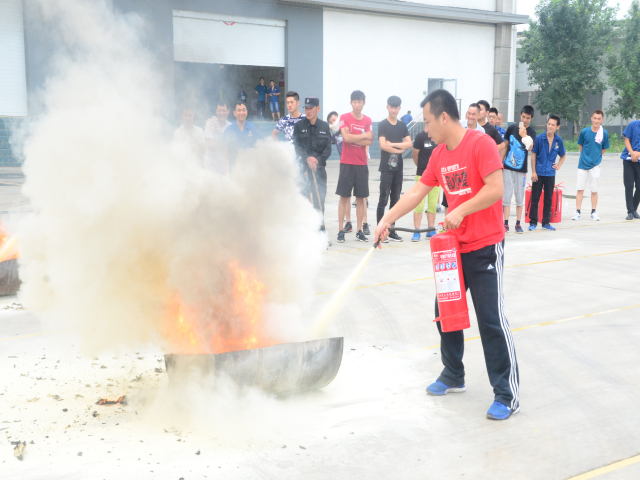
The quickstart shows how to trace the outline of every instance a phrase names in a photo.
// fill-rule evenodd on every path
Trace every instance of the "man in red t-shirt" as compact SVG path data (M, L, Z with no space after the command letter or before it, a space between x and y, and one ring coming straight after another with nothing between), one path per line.
M366 200L369 195L368 179L369 175L368 166L368 160L366 148L372 144L374 138L371 119L361 113L365 103L365 94L357 89L351 95L351 104L353 111L340 117L339 127L343 137L343 148L341 156L339 176L336 192L340 197L339 206L339 217L340 227L337 242L345 242L344 222L346 213L350 207L350 202L352 194L356 197L357 233L355 238L360 241L369 241L361 229L366 205Z
M436 90L427 96L422 103L424 119L432 139L438 144L420 181L411 188L382 219L376 228L375 237L385 239L391 224L415 208L434 186L442 186L450 207L444 221L444 227L458 236L465 284L471 292L485 355L485 360L490 382L494 390L495 400L487 413L489 419L503 420L519 410L519 376L513 339L504 311L503 284L504 232L502 210L503 183L501 158L496 145L491 137L479 131L466 129L461 125L456 101L450 93L444 90ZM427 393L434 395L465 391L463 356L464 346L464 331L442 332L438 321L441 340L441 353L444 369L436 381L427 387ZM436 300L436 318L440 314Z

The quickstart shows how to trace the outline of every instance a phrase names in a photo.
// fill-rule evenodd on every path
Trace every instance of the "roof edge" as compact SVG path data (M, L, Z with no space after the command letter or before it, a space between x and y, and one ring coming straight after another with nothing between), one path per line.
M491 24L508 24L515 25L528 23L529 16L502 12L431 5L412 3L408 1L388 0L278 0L278 3L287 4L302 4L346 10L376 13L383 13L409 17L430 18L442 20Z

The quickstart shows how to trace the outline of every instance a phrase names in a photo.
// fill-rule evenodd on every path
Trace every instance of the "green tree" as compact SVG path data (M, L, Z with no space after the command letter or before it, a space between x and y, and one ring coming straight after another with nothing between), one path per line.
M636 118L640 117L640 4L638 0L634 0L625 19L621 23L619 31L619 46L608 54L606 65L606 70L609 78L608 84L614 94L614 98L606 113L613 115L621 115L624 119Z
M537 20L530 20L528 30L523 33L520 52L521 61L528 64L528 72L529 82L537 86L536 97L534 102L542 114L554 113L569 121L576 122L580 128L587 94L602 91L606 88L600 78L603 68L603 58L611 42L617 9L608 7L607 0L542 0L536 8Z

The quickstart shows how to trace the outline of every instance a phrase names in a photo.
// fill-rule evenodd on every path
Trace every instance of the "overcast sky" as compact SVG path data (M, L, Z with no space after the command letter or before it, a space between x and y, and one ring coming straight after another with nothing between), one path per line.
M533 17L535 13L535 8L538 3L538 0L517 0L517 14L524 14ZM608 0L609 6L613 7L618 3L620 8L619 7L618 17L621 18L627 13L632 2L632 0ZM518 31L528 28L524 25L518 26Z

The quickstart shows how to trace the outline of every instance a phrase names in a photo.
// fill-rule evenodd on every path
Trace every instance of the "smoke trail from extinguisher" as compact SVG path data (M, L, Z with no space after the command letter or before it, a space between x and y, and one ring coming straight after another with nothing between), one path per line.
M318 337L324 336L327 329L340 311L347 297L376 249L375 246L370 249L351 274L345 281L335 295L332 300L322 312L314 324L313 333Z

